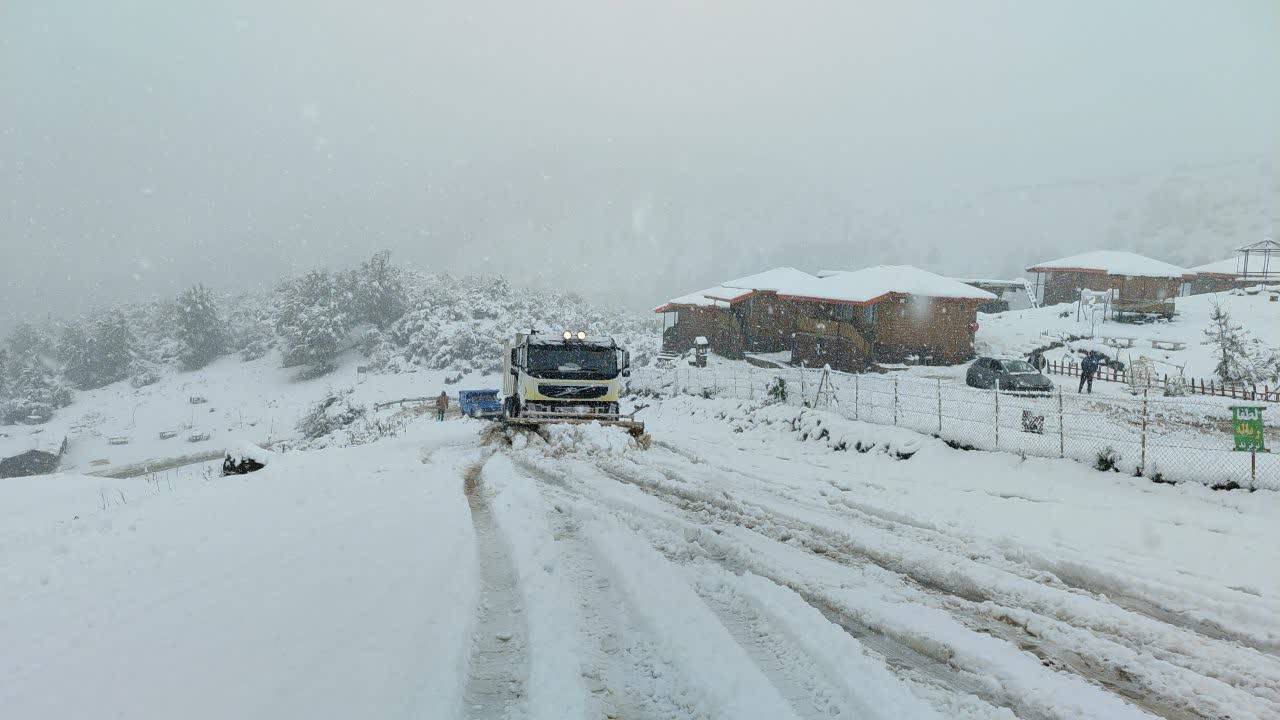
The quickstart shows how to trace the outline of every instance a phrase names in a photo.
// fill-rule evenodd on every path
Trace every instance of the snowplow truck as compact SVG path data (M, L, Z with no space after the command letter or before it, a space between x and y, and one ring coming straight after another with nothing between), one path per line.
M585 332L566 331L559 336L537 333L518 333L505 348L503 382L503 416L510 425L538 426L543 424L597 422L624 427L637 438L644 433L644 425L634 419L634 414L621 415L619 401L623 390L622 379L629 376L629 353L621 348L610 338L589 337Z

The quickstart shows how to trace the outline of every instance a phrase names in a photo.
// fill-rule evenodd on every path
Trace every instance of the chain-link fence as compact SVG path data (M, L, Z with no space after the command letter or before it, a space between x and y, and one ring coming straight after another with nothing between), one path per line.
M831 410L849 419L907 428L933 435L957 447L1073 459L1094 466L1171 482L1193 481L1212 486L1280 489L1280 458L1270 453L1234 452L1230 404L1226 399L1166 397L1152 393L1134 396L1082 395L1058 390L1048 395L1029 395L970 388L955 381L888 374L853 375L818 369L767 369L751 368L713 368L637 369L631 379L631 389L669 396L683 394L778 402ZM1280 443L1280 432L1269 426L1265 443L1269 449Z

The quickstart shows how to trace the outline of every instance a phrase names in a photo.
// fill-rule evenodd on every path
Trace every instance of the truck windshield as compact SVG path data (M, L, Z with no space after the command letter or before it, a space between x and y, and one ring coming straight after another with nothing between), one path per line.
M528 373L540 377L612 378L617 375L616 353L613 349L597 348L542 346L530 346L527 357Z

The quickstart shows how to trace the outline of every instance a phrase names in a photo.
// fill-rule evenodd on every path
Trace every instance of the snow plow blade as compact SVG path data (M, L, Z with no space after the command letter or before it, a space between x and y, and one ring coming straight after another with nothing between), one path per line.
M529 413L516 417L504 417L502 422L511 426L535 428L546 425L561 424L586 424L594 422L606 426L614 426L624 428L632 437L641 438L645 433L644 423L627 416L616 416L564 415L548 413Z

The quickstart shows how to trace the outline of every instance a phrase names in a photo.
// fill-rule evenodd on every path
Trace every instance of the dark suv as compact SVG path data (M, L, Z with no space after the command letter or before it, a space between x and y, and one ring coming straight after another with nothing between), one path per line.
M966 381L970 387L989 389L996 388L1015 392L1044 393L1052 392L1054 386L1051 380L1041 373L1027 361L1018 359L999 359L987 357L978 357L967 370Z

